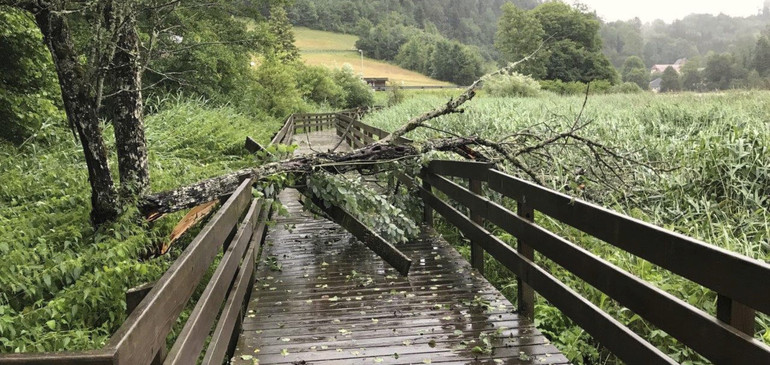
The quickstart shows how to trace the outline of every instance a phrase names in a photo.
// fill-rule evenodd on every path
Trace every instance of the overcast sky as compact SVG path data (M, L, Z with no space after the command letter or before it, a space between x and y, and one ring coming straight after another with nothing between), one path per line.
M763 6L765 0L629 0L580 0L579 2L587 5L596 11L599 16L608 21L626 20L638 17L644 22L649 22L660 18L668 23L676 19L680 19L692 13L706 13L717 14L722 13L734 16L742 16L755 15Z

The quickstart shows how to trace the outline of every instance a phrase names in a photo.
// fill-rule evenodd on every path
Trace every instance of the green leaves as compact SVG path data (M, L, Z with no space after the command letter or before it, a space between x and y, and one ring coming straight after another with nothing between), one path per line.
M365 224L390 242L406 242L418 233L419 229L412 219L407 215L404 209L397 207L375 189L364 184L360 176L355 178L336 176L321 172L316 172L308 178L308 189L328 206L333 205L341 207L355 216Z

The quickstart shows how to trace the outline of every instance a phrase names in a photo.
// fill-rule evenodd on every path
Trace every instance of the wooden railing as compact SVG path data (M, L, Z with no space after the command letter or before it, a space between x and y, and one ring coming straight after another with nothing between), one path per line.
M102 350L80 353L24 354L0 355L0 364L194 364L203 356L202 364L222 364L232 349L243 317L247 296L252 285L257 254L263 242L269 205L252 197L252 181L245 180L187 247L166 272L151 288ZM220 252L222 257L171 349L166 352L166 340L194 292ZM205 347L208 337L211 341Z
M674 360L549 273L535 262L535 250L716 364L770 364L770 347L754 338L755 310L770 315L770 265L637 220L503 173L490 164L452 161L433 161L424 169L416 186L425 204L425 221L432 224L434 210L471 240L471 265L483 273L485 252L513 272L518 280L518 310L523 316L534 317L536 291L622 360L631 364L675 364ZM251 181L244 181L157 283L152 285L121 327L103 350L81 353L31 354L0 355L0 364L193 364L203 356L202 364L221 364L233 346L233 338L243 317L244 304L253 281L256 257L263 240L268 212L264 203L251 197ZM633 275L535 223L536 211L714 291L718 296L716 317ZM387 137L388 132L359 122L366 110L354 110L314 115L295 114L290 117L270 144L290 144L296 131L309 132L333 127L355 149ZM217 256L222 245L224 255L170 351L166 352L166 339L194 291ZM516 213L484 196L484 191L491 191L516 202ZM495 226L517 238L517 248L512 247L490 233L489 226ZM414 179L401 175L405 182L416 184ZM457 184L456 179L466 179L466 185ZM451 201L441 200L434 189Z
M359 118L354 118L348 115L338 112L336 125L337 135L344 139L353 148L361 148L388 136L390 133L378 128L362 123ZM404 138L399 138L395 143L411 143L411 140Z
M487 252L517 276L519 309L522 314L533 317L535 290L625 362L643 364L671 364L676 362L535 263L534 250L538 252L716 364L770 364L770 347L754 338L754 309L770 315L770 265L640 221L508 175L488 164L447 161L434 161L423 171L420 192L426 204L426 219L432 222L432 210L436 211L472 241L472 265L483 272L483 251ZM548 216L712 290L719 294L717 317L713 316L637 277L535 223L535 211ZM514 212L482 195L485 188L517 202L518 211ZM517 248L512 247L490 233L486 226L495 226L517 238ZM455 203L445 202L433 193L434 188ZM454 182L456 178L467 179L467 188ZM469 216L457 209L457 205L469 209Z

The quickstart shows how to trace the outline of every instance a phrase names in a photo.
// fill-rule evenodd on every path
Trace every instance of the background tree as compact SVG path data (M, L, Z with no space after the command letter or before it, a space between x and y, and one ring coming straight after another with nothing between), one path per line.
M748 72L739 65L735 57L729 53L723 53L719 54L713 53L707 57L706 64L703 74L705 83L709 89L727 90L734 86L734 83L738 80L745 77Z
M275 52L278 58L284 61L291 62L300 59L299 51L295 44L294 34L292 30L292 26L288 18L286 10L282 4L274 4L270 9L269 23L271 34L276 38L275 45Z
M495 47L500 54L501 64L518 61L531 54L539 48L545 37L545 32L539 21L528 12L515 6L511 3L507 3L502 6L502 15L498 22L498 28L495 39ZM536 78L544 78L547 72L546 66L549 56L548 51L540 51L531 60L519 66L517 72Z
M753 66L756 71L762 76L770 76L770 40L767 36L761 35L758 40L754 51Z
M664 70L662 77L661 87L660 92L675 92L681 90L681 86L678 73L671 65Z
M691 59L681 68L681 81L683 90L698 91L705 91L706 87L703 77L703 73L701 70L701 63L699 59Z
M642 59L637 56L630 56L624 61L621 73L623 82L631 82L637 85L644 90L648 89L649 81L649 77L650 73L643 63Z
M620 68L627 58L633 56L642 56L644 47L644 39L642 33L642 22L638 17L628 21L618 21L602 24L600 31L603 47L603 53L609 58L611 62L616 68Z
M549 2L540 5L525 15L510 6L506 7L508 15L501 24L502 31L498 33L497 43L501 49L509 49L518 50L525 46L519 44L520 40L513 38L521 36L515 29L522 25L534 29L536 39L541 28L545 44L545 79L553 80L589 82L596 80L607 80L613 83L617 80L617 73L608 60L601 52L602 44L598 33L600 24L593 14L584 13L579 10L561 2ZM527 19L529 15L540 24L540 29L532 22ZM539 68L532 71L538 72ZM540 45L536 44L535 49Z

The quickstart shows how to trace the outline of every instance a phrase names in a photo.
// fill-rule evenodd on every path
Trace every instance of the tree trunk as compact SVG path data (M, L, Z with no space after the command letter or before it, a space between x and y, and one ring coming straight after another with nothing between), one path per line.
M113 63L113 75L117 92L113 122L117 150L120 181L120 196L125 199L141 195L145 193L149 185L149 174L148 155L143 120L143 102L141 90L141 70L139 46L139 39L136 29L136 20L131 14L121 27Z
M109 169L107 153L103 138L102 129L98 119L95 102L94 92L87 80L83 66L78 61L67 23L61 12L56 11L48 7L35 9L34 13L36 21L43 35L56 67L66 113L71 126L76 132L83 148L84 154L88 169L89 179L92 191L91 198L92 205L91 220L96 225L115 219L118 213L117 196Z

